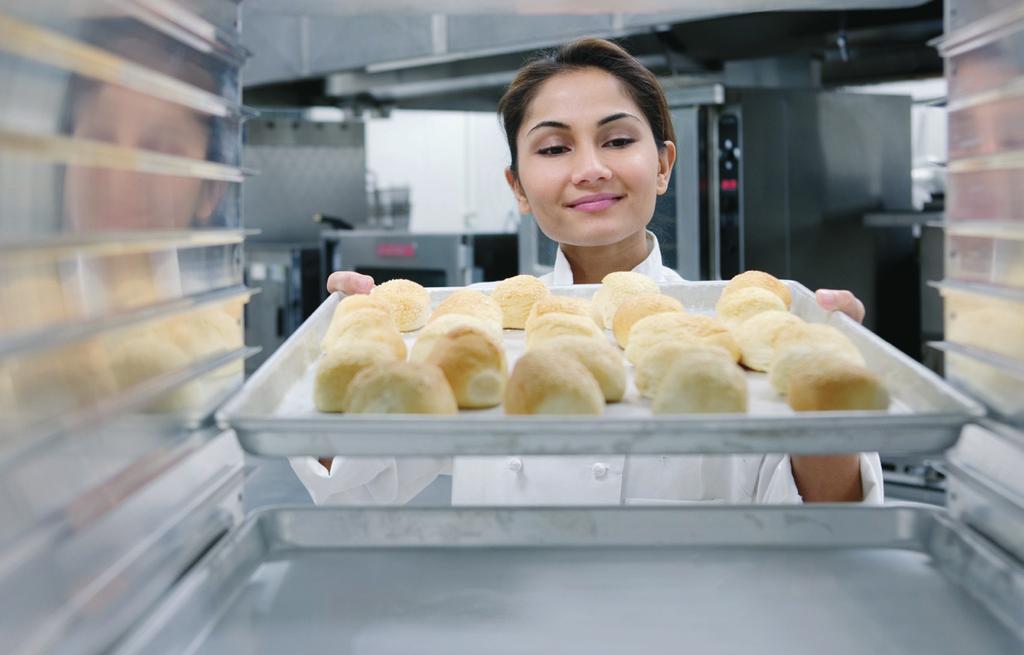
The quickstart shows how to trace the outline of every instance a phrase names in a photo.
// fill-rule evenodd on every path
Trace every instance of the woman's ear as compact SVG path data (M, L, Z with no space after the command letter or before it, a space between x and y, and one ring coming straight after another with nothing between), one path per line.
M509 168L505 168L505 178L515 197L518 205L519 212L522 214L527 214L531 213L531 209L529 201L524 192L516 174Z
M671 141L664 141L664 148L659 151L658 156L659 166L657 176L657 194L662 195L667 191L672 171L676 158L676 149L675 144Z

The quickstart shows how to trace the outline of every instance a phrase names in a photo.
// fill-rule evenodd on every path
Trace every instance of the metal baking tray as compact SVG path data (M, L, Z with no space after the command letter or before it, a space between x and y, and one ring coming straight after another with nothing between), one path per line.
M877 451L892 455L941 452L955 442L963 425L983 408L846 316L822 311L807 288L790 282L794 297L792 311L809 321L830 323L847 335L862 352L870 368L880 374L895 400L889 411L796 413L772 390L764 373L748 372L749 413L740 415L653 416L630 379L625 401L607 406L603 417L504 416L502 408L462 412L454 417L411 415L352 415L319 413L312 402L313 379L321 341L339 299L330 297L262 366L217 415L222 424L235 430L243 447L252 453L273 456L381 455L402 456L449 455L547 454L826 453ZM689 312L711 313L725 282L694 282L663 285L662 292L680 299ZM523 331L506 330L505 343L510 367L524 349ZM597 285L552 288L552 293L590 298ZM433 306L456 289L452 288L430 289Z
M872 653L1020 653L1024 640L1024 572L1019 562L933 508L797 507L535 509L279 508L259 512L217 544L113 652L120 653L475 653L658 653L662 652L819 654L826 643L832 655Z

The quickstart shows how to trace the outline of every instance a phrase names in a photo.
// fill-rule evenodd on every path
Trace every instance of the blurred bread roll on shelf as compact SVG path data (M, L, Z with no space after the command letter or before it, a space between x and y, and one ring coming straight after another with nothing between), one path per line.
M695 348L677 353L659 382L651 403L651 411L656 415L703 413L745 413L747 409L747 377L728 353L718 348L699 349Z
M461 326L449 331L433 347L426 360L428 364L436 365L444 374L453 392L459 408L471 409L493 407L501 403L506 388L507 368L504 351L487 333L477 327Z
M739 327L743 322L760 313L770 311L787 311L787 307L781 299L771 291L757 287L747 287L726 295L722 295L716 304L716 317L726 325L732 329Z
M426 322L429 312L429 294L423 286L415 282L405 279L393 279L376 286L370 291L370 297L380 300L387 304L396 326L402 332L414 331L422 327Z
M741 349L741 363L749 369L763 372L768 371L776 350L777 344L781 337L791 330L797 329L804 324L804 320L786 310L762 312L742 322L733 333Z
M621 353L612 345L606 341L583 336L561 336L549 340L536 349L539 352L543 351L568 354L584 365L597 382L606 402L620 402L625 394L627 383L627 374Z
M620 348L625 349L628 344L629 333L633 325L640 320L654 314L672 312L684 312L682 303L676 299L661 293L646 293L628 299L620 304L613 317L611 327L615 339Z
M631 298L641 294L660 293L659 285L648 277L642 274L630 271L620 271L608 274L603 279L600 288L594 293L593 300L595 309L600 316L604 328L611 329L614 316L620 305Z
M733 277L723 289L722 296L726 296L745 288L760 288L770 291L780 299L788 310L792 304L792 295L787 285L776 277L763 271L749 270Z
M525 347L527 351L531 350L555 338L569 336L575 336L584 337L603 342L606 341L605 333L594 322L590 317L573 314L549 313L537 318L531 325L530 331L526 333L526 340Z
M796 359L789 374L787 401L791 408L797 411L877 410L887 410L890 401L888 393L878 376L862 366L852 363L842 356L819 350L804 353Z
M456 399L441 369L426 363L401 361L368 366L359 371L350 382L343 402L346 412L352 414L424 414L455 415L458 410Z
M723 348L738 362L740 358L740 348L731 332L727 327L711 317L700 315L669 312L651 315L636 322L631 329L625 353L627 360L635 365L643 359L645 353L660 343L672 341L713 345Z
M503 324L503 315L501 307L496 301L489 296L481 292L469 289L460 289L445 298L434 310L428 320L428 324L444 316L453 314L472 316L484 321L494 323L500 330Z
M537 301L531 309L524 326L527 333L531 330L533 323L540 317L551 313L570 314L591 317L600 328L600 322L595 316L594 308L592 302L586 299L566 296L550 295Z
M322 355L318 362L314 382L314 404L320 412L345 412L344 401L350 382L360 371L369 366L397 361L395 352L383 343L352 338L338 341Z
M588 370L578 359L567 353L553 352L546 349L525 353L516 363L507 385L504 404L506 414L513 415L545 414L550 415L599 415L603 413L605 402L600 386Z
M507 329L524 329L528 317L535 303L551 294L548 288L536 277L529 275L519 275L503 280L496 285L491 297L501 307L503 315L502 326Z
M414 361L426 361L435 344L452 330L461 327L470 327L480 330L500 346L503 340L503 334L500 325L466 314L453 314L442 315L436 319L432 318L418 334L411 350L409 360Z

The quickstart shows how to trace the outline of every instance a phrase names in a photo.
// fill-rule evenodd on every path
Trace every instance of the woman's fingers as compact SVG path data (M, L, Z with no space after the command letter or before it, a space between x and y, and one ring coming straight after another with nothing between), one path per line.
M329 293L339 292L345 295L364 294L368 293L375 287L373 277L349 271L336 271L330 275L327 281L327 289Z
M849 291L843 290L819 289L815 293L818 304L824 309L830 311L839 311L851 317L859 323L863 321L865 314L864 304Z

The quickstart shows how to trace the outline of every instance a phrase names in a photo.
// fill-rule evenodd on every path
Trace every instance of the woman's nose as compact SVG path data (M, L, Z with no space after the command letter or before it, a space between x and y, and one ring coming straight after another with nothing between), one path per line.
M573 163L572 184L577 185L588 185L601 180L605 180L611 177L611 171L603 161L598 150L594 148L578 148Z

